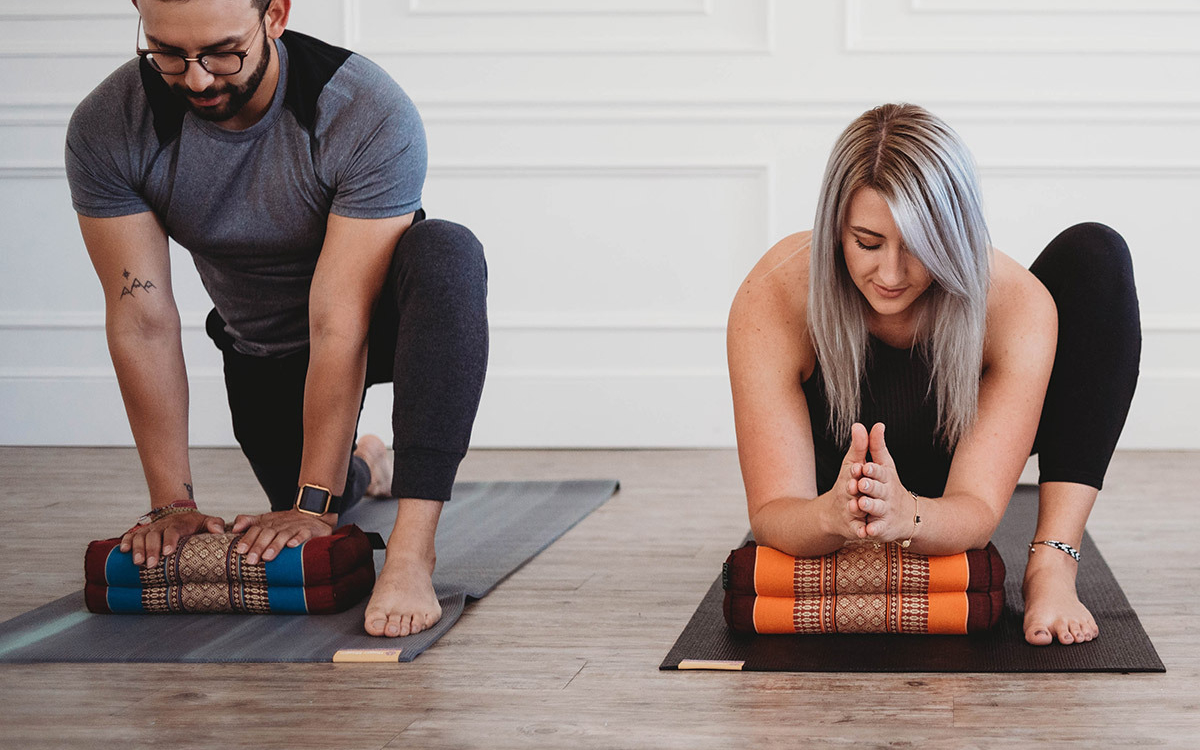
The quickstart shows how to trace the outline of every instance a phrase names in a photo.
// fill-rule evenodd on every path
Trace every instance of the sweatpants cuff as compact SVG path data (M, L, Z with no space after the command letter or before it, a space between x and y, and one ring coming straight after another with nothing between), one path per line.
M458 467L465 454L418 448L396 449L392 489L393 497L446 501L450 499L452 490Z

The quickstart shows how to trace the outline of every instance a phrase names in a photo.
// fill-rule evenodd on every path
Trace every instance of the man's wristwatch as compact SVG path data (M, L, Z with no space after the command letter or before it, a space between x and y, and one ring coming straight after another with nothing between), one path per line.
M298 490L294 508L303 513L321 517L327 513L341 513L343 503L341 496L334 496L329 489L314 484L304 484Z

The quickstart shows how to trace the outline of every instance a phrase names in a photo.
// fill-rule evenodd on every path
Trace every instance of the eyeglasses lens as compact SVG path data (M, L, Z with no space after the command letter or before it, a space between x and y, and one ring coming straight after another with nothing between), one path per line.
M223 53L213 53L200 56L200 63L205 70L214 75L230 75L238 73L242 66L242 58L239 54ZM166 53L151 53L146 56L152 67L159 72L168 75L179 75L185 73L188 62L183 58L177 55Z
M215 53L207 55L201 57L201 63L206 70L215 75L230 75L239 72L242 66L243 59L240 55L234 54Z

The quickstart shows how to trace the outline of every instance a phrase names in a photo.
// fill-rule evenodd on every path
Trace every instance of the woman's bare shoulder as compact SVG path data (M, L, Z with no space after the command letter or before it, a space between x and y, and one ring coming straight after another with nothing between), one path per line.
M801 315L799 322L803 326L808 294L811 231L804 231L787 236L770 248L753 267L740 287L734 303L735 311L739 306L751 308L760 314L772 310L780 314L792 313Z
M1057 311L1053 298L1037 277L1008 255L995 249L991 274L991 288L988 299L987 325L989 342L1007 349L1015 340L1034 345L1055 341L1057 337Z
M807 305L810 232L801 232L786 237L774 245L755 265L739 288L731 308L728 327L729 353L732 361L744 358L759 364L773 363L784 371L798 372L807 377L815 360L807 328Z

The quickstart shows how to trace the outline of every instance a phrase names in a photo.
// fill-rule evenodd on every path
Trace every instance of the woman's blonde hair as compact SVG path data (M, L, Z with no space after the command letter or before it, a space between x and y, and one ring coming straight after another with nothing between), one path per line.
M823 377L830 410L829 427L840 441L848 441L851 427L858 417L868 341L866 311L868 303L848 276L841 241L851 198L859 188L873 188L887 203L907 251L920 262L932 277L918 322L917 345L930 362L932 378L929 388L936 392L940 436L947 445L954 447L976 419L990 275L990 245L973 158L959 136L945 123L921 107L909 104L886 104L863 113L838 138L828 162L820 192L812 239L808 323Z

